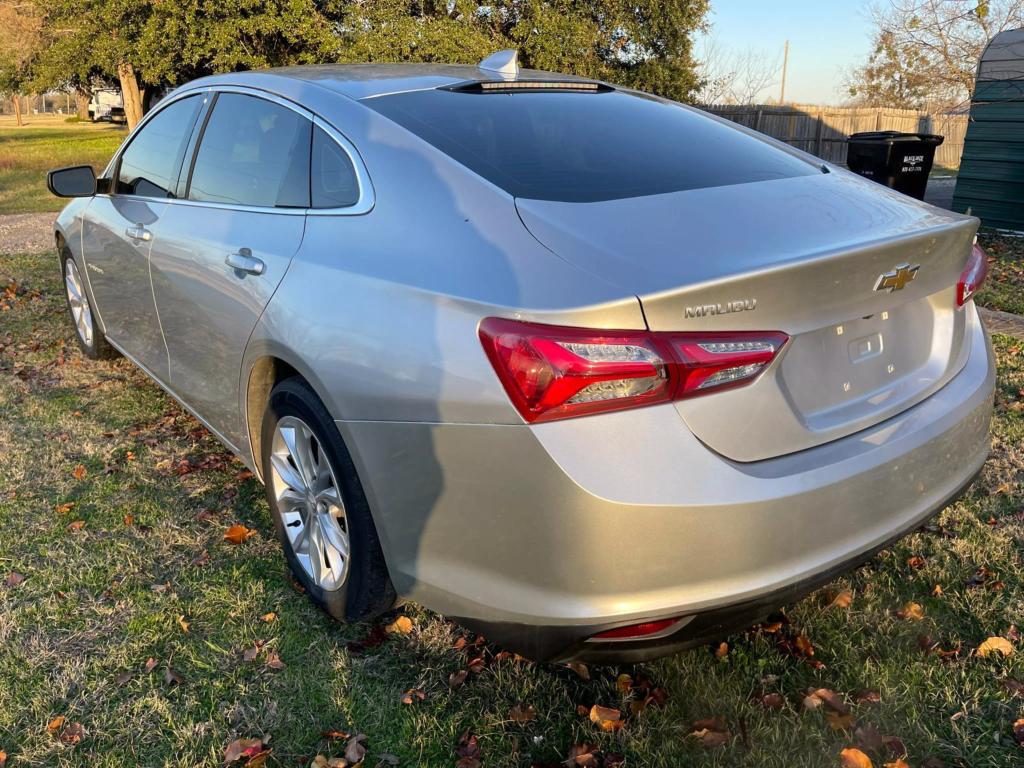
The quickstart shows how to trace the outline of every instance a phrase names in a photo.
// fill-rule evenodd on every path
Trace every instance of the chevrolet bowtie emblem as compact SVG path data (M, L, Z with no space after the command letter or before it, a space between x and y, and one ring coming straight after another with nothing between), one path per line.
M879 276L874 288L875 291L886 290L892 292L903 289L909 283L914 280L919 269L919 265L901 264L896 267L892 270Z

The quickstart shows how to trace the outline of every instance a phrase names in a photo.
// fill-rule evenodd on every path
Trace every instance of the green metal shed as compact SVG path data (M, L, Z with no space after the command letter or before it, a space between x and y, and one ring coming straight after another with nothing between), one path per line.
M985 226L1024 232L1024 29L1002 32L991 40L981 58L952 209L961 212L969 212L981 218Z

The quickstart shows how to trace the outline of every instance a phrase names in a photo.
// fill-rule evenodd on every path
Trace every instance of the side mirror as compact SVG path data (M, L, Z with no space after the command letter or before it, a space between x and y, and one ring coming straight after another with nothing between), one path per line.
M47 187L52 194L59 197L88 197L96 194L97 183L93 167L86 165L81 165L52 170L47 173Z

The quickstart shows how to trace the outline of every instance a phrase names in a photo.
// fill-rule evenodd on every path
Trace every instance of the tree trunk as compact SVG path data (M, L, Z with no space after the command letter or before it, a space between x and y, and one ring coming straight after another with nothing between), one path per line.
M134 68L129 62L123 61L117 65L117 72L120 83L122 96L128 129L132 130L139 122L143 116L142 101L142 95Z
M89 121L89 114L88 110L91 99L91 94L87 88L76 88L75 92L76 110L78 118L83 121Z
M20 94L14 93L12 99L14 108L16 123L18 127L23 125L21 98Z

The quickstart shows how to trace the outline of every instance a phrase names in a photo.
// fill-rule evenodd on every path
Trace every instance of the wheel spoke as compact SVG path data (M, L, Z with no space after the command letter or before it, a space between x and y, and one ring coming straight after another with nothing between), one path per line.
M319 528L328 551L332 556L332 567L337 574L341 574L341 565L349 556L349 539L338 527L335 520L325 520L321 518ZM333 562L336 557L338 562Z
M337 488L332 485L320 491L317 495L317 500L322 502L335 509L343 511L344 507L343 503Z
M313 517L309 520L308 530L308 552L313 581L319 585L323 575L323 541L321 528L317 519Z
M300 473L294 468L288 460L287 456L275 453L271 455L271 463L273 468L280 477L283 483L290 488L303 494L303 499L305 498L304 493L306 489L306 485L304 480Z

